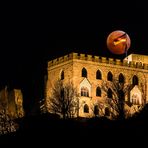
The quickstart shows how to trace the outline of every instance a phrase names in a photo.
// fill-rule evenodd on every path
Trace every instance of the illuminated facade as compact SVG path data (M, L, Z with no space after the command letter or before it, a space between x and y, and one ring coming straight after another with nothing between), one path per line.
M49 99L52 93L52 88L57 80L62 79L65 83L71 81L76 88L79 94L79 116L84 117L90 117L94 116L94 110L98 109L98 115L100 116L107 115L109 110L107 105L105 104L104 93L101 88L102 80L111 81L114 77L120 81L124 81L126 85L127 84L133 84L133 88L129 91L129 95L125 96L125 100L127 103L125 106L132 115L141 105L148 103L148 56L132 54L123 60L103 57L88 55L75 53L71 53L71 54L58 58L48 62L48 66L47 70L48 74L45 92L46 94L46 106L48 111L50 112L50 104L49 106L50 99ZM110 90L108 90L108 97L110 97Z

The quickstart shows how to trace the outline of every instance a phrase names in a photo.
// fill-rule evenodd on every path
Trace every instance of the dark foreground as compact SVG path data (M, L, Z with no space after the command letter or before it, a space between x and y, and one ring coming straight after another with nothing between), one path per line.
M60 147L70 147L89 146L100 145L113 147L133 146L148 147L148 124L147 120L139 119L132 119L124 121L111 121L104 118L84 119L62 120L53 116L44 114L46 115L27 117L18 121L20 127L18 131L14 133L8 134L0 137L0 143L6 145L14 145L19 147L26 146L28 147L32 145L35 146L39 145L51 147L60 145Z

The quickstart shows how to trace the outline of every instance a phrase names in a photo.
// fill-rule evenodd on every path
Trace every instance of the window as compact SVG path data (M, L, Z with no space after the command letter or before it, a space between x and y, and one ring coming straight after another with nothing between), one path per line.
M97 70L96 75L96 79L102 79L102 75L100 71L101 70Z
M100 96L101 98L101 90L99 86L96 88L96 96Z
M109 87L107 94L108 98L112 98L112 91Z
M84 96L89 97L89 91L87 87L82 87L81 90L81 96Z
M132 103L135 105L140 105L141 103L141 101L138 95L137 94L133 94L132 97Z
M84 107L84 113L89 113L89 108L87 104L85 104Z
M95 116L99 115L99 110L98 105L95 105L94 108L94 114Z
M61 80L65 79L64 78L64 71L62 71L61 74Z
M132 81L133 86L134 85L138 85L138 77L135 75L134 74Z
M108 72L107 79L108 81L112 81L113 77L112 73L110 72Z
M87 71L84 67L82 70L82 77L87 77Z
M108 107L106 107L105 110L105 116L110 116L110 111Z
M120 73L119 76L119 83L124 83L124 77L122 73Z

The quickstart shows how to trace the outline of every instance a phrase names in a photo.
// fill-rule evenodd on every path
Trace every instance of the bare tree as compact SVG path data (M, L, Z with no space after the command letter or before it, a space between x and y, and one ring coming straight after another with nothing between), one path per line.
M78 114L78 104L79 106L78 94L76 88L74 88L72 83L69 83L65 84L61 81L59 81L61 80L57 81L52 89L52 94L50 98L49 97L50 111L53 113L61 115L63 118L64 119L66 118L70 118Z
M105 93L105 98L107 105L110 109L110 111L112 118L124 119L125 117L126 110L125 109L125 97L128 92L129 89L131 85L127 84L126 85L123 81L122 83L117 80L118 79L113 79L111 83L111 81L103 81L102 84L102 88Z

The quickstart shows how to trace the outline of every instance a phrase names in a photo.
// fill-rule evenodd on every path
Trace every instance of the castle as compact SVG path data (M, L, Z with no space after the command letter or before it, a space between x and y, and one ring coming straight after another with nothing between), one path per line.
M47 73L48 73L47 78L45 93L46 93L45 102L48 111L50 112L50 97L52 94L52 89L54 85L57 80L61 80L67 83L72 82L74 87L76 87L79 95L79 117L94 117L94 108L98 108L98 113L100 117L106 115L109 109L105 102L104 97L104 93L101 86L103 80L108 81L112 81L114 77L120 81L124 81L125 84L132 84L133 87L129 90L129 95L125 96L125 102L127 102L126 107L131 115L136 112L137 112L140 107L148 103L148 56L145 55L133 54L130 55L123 60L96 56L83 54L73 53L55 59L48 62ZM109 93L111 92L106 92Z

